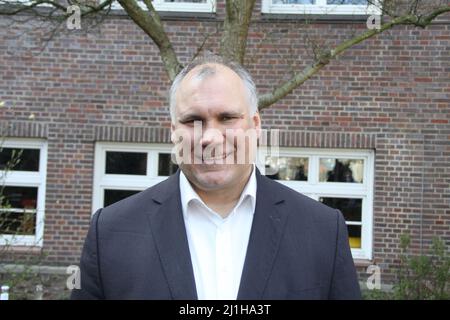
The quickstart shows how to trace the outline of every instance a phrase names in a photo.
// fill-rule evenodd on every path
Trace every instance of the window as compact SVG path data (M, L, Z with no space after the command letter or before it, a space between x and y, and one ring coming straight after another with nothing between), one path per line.
M216 0L151 0L152 4L157 11L178 12L203 12L208 13L215 12L216 4ZM117 1L112 1L111 8L115 10L122 10L122 8ZM147 10L146 6L142 0L136 0L141 8ZM22 3L29 6L31 2L28 0L16 0L17 3ZM52 5L47 3L43 3L38 5L38 7L51 7Z
M153 4L156 10L161 11L171 11L192 12L215 12L215 0L153 0Z
M93 201L93 206L94 212L98 209L109 205L128 197L160 182L177 171L178 166L171 162L171 154L172 145L166 144L156 144L152 145L144 144L122 143L96 143L95 159Z
M280 148L277 156L272 155L268 156L263 153L258 154L258 166L268 177L329 206L340 210L345 218L348 229L350 245L354 259L371 259L372 251L373 179L374 166L373 151L330 149L314 149Z
M152 0L152 4L157 11L178 12L215 12L216 2L215 0ZM114 2L112 6L113 9L123 9L118 2ZM138 0L140 7L146 10L147 9L144 3Z
M140 175L146 175L147 159L147 153L143 152L127 152L107 151L106 154L105 174L117 174Z
M302 157L277 157L268 156L266 159L266 176L272 179L279 180L286 180L307 181L308 177L308 158Z
M378 15L382 12L378 6L369 4L367 0L263 0L262 5L262 13L289 14L303 14L350 15Z
M43 242L43 238L45 203L45 188L47 153L47 149L45 141L39 140L17 139L6 139L0 146L0 245L15 245L42 246Z

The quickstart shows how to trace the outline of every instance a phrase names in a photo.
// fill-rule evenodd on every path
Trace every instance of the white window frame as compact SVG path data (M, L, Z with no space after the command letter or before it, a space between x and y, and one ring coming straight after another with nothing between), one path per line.
M195 12L214 13L216 10L216 0L208 0L204 3L184 2L166 2L163 0L152 0L152 4L157 11L176 12ZM111 5L112 10L121 10L122 8L120 4L115 0ZM22 3L25 5L29 5L33 2L29 0L17 0L16 2ZM138 0L138 4L142 9L147 10L146 6L143 2ZM51 7L52 5L47 3L43 3L37 7Z
M152 0L152 3L156 11L171 12L189 12L210 13L214 13L216 10L216 0L208 0L204 3L184 2L166 2L163 0ZM122 8L119 3L113 1L112 9L120 10ZM139 6L146 11L147 9L146 5L142 1L138 1Z
M2 178L1 185L16 187L38 187L36 214L36 218L35 235L12 235L0 234L0 245L3 246L7 245L18 246L36 246L43 247L44 228L45 208L46 186L47 164L47 141L39 139L7 138L0 142L3 148L28 149L39 149L40 151L39 171L37 172L9 170L6 174L6 176L4 171L0 171L0 175Z
M275 14L294 14L317 15L381 15L381 9L375 5L335 5L337 4L327 5L327 0L315 0L316 4L274 4L272 0L262 0L262 13Z
M171 153L173 146L170 144L153 144L109 142L97 142L95 147L94 174L92 208L92 213L94 213L99 209L104 207L104 189L131 190L142 191L166 179L168 176L158 176L158 153ZM147 168L146 175L105 174L106 164L106 151L120 152L134 152L147 153Z
M361 248L351 248L353 259L372 260L373 234L373 209L374 175L374 150L349 149L345 149L279 148L278 154L271 154L263 149L258 154L258 160L257 165L261 172L265 174L265 155L284 157L308 157L308 181L290 181L276 180L279 182L313 199L318 201L320 197L332 197L355 198L362 199L361 236ZM364 164L363 183L323 182L319 182L319 158L364 159Z

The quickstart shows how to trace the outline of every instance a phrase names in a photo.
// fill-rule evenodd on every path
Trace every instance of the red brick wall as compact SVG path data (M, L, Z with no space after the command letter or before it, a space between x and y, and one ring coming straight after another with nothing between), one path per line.
M433 235L438 235L450 243L450 125L450 26L447 19L424 30L407 27L400 27L365 42L348 51L291 94L262 113L263 127L283 130L283 145L303 147L375 148L374 236L373 251L375 262L382 267L382 277L388 277L398 259L400 233L411 232L416 253L427 248ZM0 98L11 108L0 108L0 122L12 125L10 136L46 137L48 141L48 166L44 248L48 253L47 263L62 265L77 263L90 218L93 176L93 153L96 140L134 141L132 132L137 132L138 142L168 142L169 116L166 99L169 83L156 49L149 38L129 20L122 16L114 16L89 35L79 32L58 35L39 53L36 33L13 38L27 27L23 23L6 30L4 20L0 19ZM365 31L365 21L332 21L308 24L301 21L261 17L258 4L249 36L246 65L255 78L260 92L264 93L290 75L293 70L300 70L311 61L307 38L333 46L356 32ZM184 64L195 53L205 34L214 32L223 20L223 6L219 4L217 17L197 18L165 18L164 22L179 58ZM216 51L219 37L213 34L207 42L206 48ZM34 120L29 120L29 114L34 114Z

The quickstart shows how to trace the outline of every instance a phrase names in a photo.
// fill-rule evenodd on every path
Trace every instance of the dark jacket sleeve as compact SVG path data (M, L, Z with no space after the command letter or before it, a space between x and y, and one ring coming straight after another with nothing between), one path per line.
M337 227L338 231L337 234L335 258L329 299L345 299L350 300L357 299L361 299L361 294L357 276L349 244L347 228L346 224L341 212L338 210Z
M81 289L73 289L71 295L71 299L75 300L104 299L103 293L98 258L98 220L100 215L101 209L94 214L83 248L80 263Z

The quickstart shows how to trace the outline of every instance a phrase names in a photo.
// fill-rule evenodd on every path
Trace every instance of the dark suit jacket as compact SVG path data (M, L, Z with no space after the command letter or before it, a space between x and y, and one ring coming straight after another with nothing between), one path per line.
M81 289L72 291L72 299L197 299L195 282L181 206L179 183L179 171L166 180L144 191L98 211L94 215L84 246L80 263ZM256 207L237 299L360 299L360 290L348 241L347 229L341 213L265 177L257 171L257 192Z

